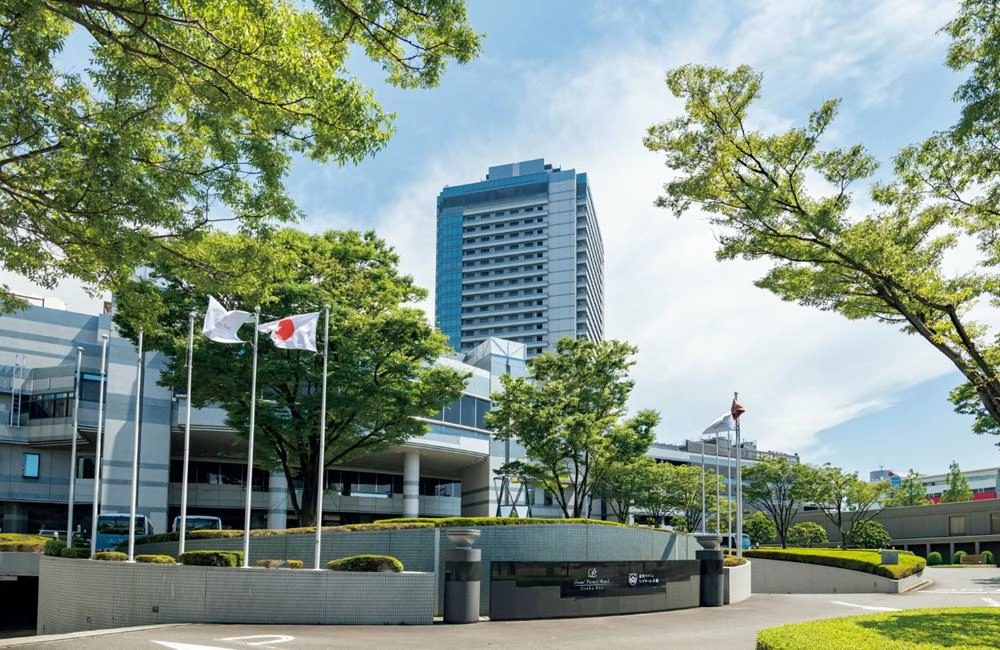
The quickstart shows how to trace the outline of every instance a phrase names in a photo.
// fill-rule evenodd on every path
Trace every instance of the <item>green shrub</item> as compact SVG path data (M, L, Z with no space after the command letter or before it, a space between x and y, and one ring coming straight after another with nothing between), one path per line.
M724 555L723 559L724 561L724 567L730 567L739 566L747 563L747 558L737 557L733 555Z
M883 525L877 521L871 520L860 522L853 527L849 535L852 547L867 549L880 549L887 548L891 543L891 537Z
M981 553L984 555L987 564L995 564L993 552L986 550Z
M288 568L295 569L300 569L304 567L304 562L301 560L292 559L286 561Z
M303 560L288 560L267 559L263 560L257 560L254 566L266 568L285 568L296 569L303 568L304 564Z
M952 559L952 564L961 564L961 559L967 555L967 551L959 550L954 552Z
M927 559L927 564L930 566L936 566L942 564L943 559L941 553L937 551L933 551L928 554Z
M135 561L139 563L166 564L176 564L175 560L171 555L151 554L135 555Z
M200 550L186 552L180 555L178 559L183 564L197 566L238 567L242 566L244 556L242 551L216 550Z
M926 564L924 559L911 554L899 553L899 565L879 565L881 558L879 552L870 550L810 549L755 549L742 552L746 557L808 563L847 569L883 576L892 579L901 579L921 572Z
M43 544L43 552L45 556L61 557L61 551L66 548L66 543L59 539L50 539Z
M786 541L789 546L810 548L817 544L823 544L829 542L825 529L817 523L813 522L799 522L790 527L787 532L787 537Z
M40 540L35 542L19 541L10 541L0 542L0 552L43 553L46 542Z
M127 561L128 557L128 554L120 551L100 551L94 554L94 560L109 561L119 561L117 562Z
M85 559L89 559L91 555L89 548L83 548L74 547L70 548L63 548L60 552L60 556L66 558Z
M772 520L764 513L759 511L755 511L746 516L743 523L743 531L750 537L751 543L754 547L770 543L777 537L777 530Z
M446 517L444 518L403 518L383 520L373 524L357 525L349 527L354 530L373 529L378 528L362 528L362 526L371 526L413 523L428 523L439 528L450 528L500 526L543 525L576 524L606 525L622 527L627 526L618 522L578 518L574 519L551 519L508 517Z
M402 562L394 557L379 555L357 555L329 561L326 568L335 571L376 572L390 571L393 572L402 572L404 569Z

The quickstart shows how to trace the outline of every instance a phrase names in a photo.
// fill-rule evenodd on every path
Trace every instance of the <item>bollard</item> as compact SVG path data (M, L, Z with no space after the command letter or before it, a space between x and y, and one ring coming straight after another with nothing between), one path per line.
M724 585L723 554L719 546L721 539L718 534L699 534L695 536L704 549L695 552L696 557L699 561L700 575L699 585L700 585L699 605L706 607L716 607L724 604Z
M481 549L470 548L481 532L476 529L450 529L447 534L456 547L445 551L444 619L444 623L473 623L479 621Z

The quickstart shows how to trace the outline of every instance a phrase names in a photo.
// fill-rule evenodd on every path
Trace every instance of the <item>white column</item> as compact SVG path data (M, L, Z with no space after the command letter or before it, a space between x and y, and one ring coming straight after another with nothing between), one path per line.
M406 451L404 457L403 480L403 517L419 517L419 494L420 460L419 453L415 451Z
M288 497L287 481L283 472L270 472L269 479L268 493L269 499L267 519L267 528L274 530L279 530L287 528L287 519Z

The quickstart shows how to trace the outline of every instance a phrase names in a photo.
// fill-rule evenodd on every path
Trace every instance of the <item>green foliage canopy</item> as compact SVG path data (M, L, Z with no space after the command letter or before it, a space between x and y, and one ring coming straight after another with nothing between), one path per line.
M747 515L743 521L743 526L744 532L750 537L751 543L754 547L764 544L772 543L777 535L777 530L772 521L766 514L760 511L754 511Z
M486 416L486 424L500 440L514 439L525 448L526 460L509 464L505 470L516 475L527 475L551 493L566 517L589 517L595 495L616 463L631 463L645 454L654 439L654 429L659 421L659 413L645 409L626 419L626 402L635 383L627 376L636 348L624 342L564 338L557 343L557 349L537 356L529 361L527 377L502 376L503 391L492 394L496 405Z
M0 257L3 267L48 287L64 276L75 276L93 288L113 288L156 250L174 250L173 239L187 237L215 219L234 219L251 231L270 219L291 219L298 214L281 183L294 155L342 164L361 160L384 147L393 132L392 118L351 70L351 57L368 59L383 68L388 83L404 88L436 86L449 58L463 64L478 54L480 36L470 29L463 0L276 0L191 2L184 0L0 0ZM71 35L90 44L90 61L67 64L61 53ZM6 287L0 287L0 306L11 298Z
M744 488L743 495L745 501L768 515L774 525L783 548L787 546L787 533L792 520L812 489L815 471L807 465L791 462L786 456L765 456L743 471Z
M795 547L804 547L809 548L814 545L828 542L826 531L821 525L815 522L806 521L799 522L791 526L788 531L788 544Z
M931 500L927 496L926 488L920 478L920 474L911 469L908 473L901 481L899 486L891 491L891 492L884 502L885 508L900 507L931 504Z
M186 393L189 313L203 311L210 291L228 308L262 306L262 322L300 313L315 312L331 304L326 429L325 467L387 449L428 431L425 423L415 418L433 414L460 396L466 377L451 369L433 364L448 349L444 336L433 330L421 311L400 305L417 302L427 294L408 277L398 274L396 253L372 233L332 232L314 236L289 229L276 231L262 240L213 231L198 238L197 248L216 265L238 271L229 282L201 273L186 261L193 256L164 255L151 271L153 281L132 281L119 293L115 320L125 336L135 339L138 328L143 328L147 347L168 354L160 383ZM265 336L260 338L258 358L255 458L265 468L284 472L289 485L289 496L301 526L313 523L319 460L318 438L322 379L322 354L275 348ZM194 347L192 405L218 404L227 414L226 423L244 438L249 430L252 344L230 345L212 342L198 335ZM244 328L240 335L252 341L252 328ZM322 350L322 318L316 344ZM301 478L301 497L292 481Z
M744 65L732 70L689 64L667 73L669 91L685 102L684 115L650 127L644 142L649 149L663 152L674 175L657 204L680 215L697 206L719 230L718 259L770 260L773 266L755 283L786 300L837 312L850 319L871 319L899 326L904 332L922 337L949 360L967 379L950 397L959 412L975 416L974 432L1000 434L1000 340L989 326L971 317L974 306L1000 301L995 269L1000 263L1000 153L995 145L1000 135L1000 18L992 4L965 0L958 15L945 29L954 39L946 63L956 69L968 69L972 74L955 95L964 110L957 125L899 153L891 182L870 186L874 207L865 215L851 210L854 187L876 171L876 160L860 145L826 149L822 143L836 115L839 101L825 101L802 126L772 136L753 129L749 115L761 89L761 76ZM944 258L965 237L977 242L982 261L971 271L954 273Z
M813 502L841 534L843 547L847 548L852 545L851 534L861 523L872 519L882 512L878 506L892 488L887 481L867 482L860 479L856 472L849 473L828 463L821 467L815 468L806 495L806 500Z
M957 462L953 461L950 465L946 480L947 487L941 498L941 503L952 502L968 501L973 499L973 492L966 478L959 468Z

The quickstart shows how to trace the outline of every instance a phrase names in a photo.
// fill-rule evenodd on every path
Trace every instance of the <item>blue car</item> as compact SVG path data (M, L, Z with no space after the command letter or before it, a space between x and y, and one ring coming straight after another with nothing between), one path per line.
M721 547L726 548L733 549L737 548L736 543L737 537L735 534L725 533L721 533L722 536ZM752 547L750 539L748 535L744 533L742 536L742 544L740 548L743 550L748 550Z

